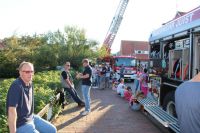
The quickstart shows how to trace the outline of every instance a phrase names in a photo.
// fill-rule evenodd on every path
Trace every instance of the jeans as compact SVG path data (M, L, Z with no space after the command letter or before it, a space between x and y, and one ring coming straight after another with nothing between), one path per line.
M140 88L139 84L139 80L137 79L135 79L134 82L134 88L133 86L134 90L131 91L135 93L137 93L135 92L140 91L140 90L139 86Z
M97 79L97 85L99 89L100 87L100 76L98 74Z
M100 79L100 89L105 89L106 87L106 77L105 76L101 76Z
M18 128L17 129L16 133L56 133L57 131L56 127L49 122L43 119L37 115L34 115L33 117L33 121L30 122L23 125Z
M90 111L90 103L91 101L90 96L90 92L91 86L86 85L82 85L81 87L83 96L85 103L85 111Z
M105 77L105 88L108 88L109 90L110 86L110 77Z
M77 92L74 88L64 88L64 90L68 92L71 96L74 101L78 104L84 103L79 96Z

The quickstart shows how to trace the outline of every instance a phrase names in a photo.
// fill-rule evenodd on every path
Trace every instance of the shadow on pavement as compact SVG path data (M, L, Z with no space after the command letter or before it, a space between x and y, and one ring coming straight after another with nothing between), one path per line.
M67 121L62 124L61 123L58 127L57 125L57 130L60 130L65 127L77 121L83 117L81 114Z

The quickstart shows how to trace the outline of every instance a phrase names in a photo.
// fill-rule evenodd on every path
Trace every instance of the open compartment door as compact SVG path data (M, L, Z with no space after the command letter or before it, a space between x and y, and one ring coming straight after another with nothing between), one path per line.
M182 68L181 72L182 70L181 79L184 80L189 80L189 48L185 48L187 49L183 49L182 54L182 67L180 68Z
M192 71L194 77L199 71L200 73L200 34L196 34L195 36L194 34L194 41L193 45L194 43L193 52L193 58L194 56L193 60L194 58L193 62L193 66Z

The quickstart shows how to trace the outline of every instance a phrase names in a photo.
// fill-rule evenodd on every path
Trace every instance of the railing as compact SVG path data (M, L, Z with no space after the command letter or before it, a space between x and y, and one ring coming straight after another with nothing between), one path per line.
M54 104L53 103L57 102L60 98L60 93L58 93L53 101L49 101L51 102L49 103L40 111L39 112L37 115L40 115L38 116L43 117L47 112L47 115L46 120L50 121L51 117L52 119L53 113L53 106Z

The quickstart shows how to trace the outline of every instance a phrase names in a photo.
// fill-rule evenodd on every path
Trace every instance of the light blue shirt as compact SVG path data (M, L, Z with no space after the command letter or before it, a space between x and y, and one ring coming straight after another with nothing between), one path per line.
M175 93L175 98L176 110L180 126L181 133L200 133L200 82L194 82L188 81L183 83L177 88L177 89Z

